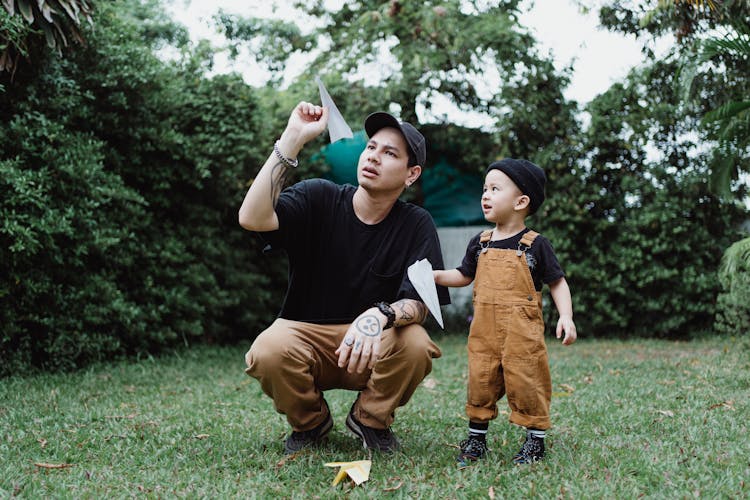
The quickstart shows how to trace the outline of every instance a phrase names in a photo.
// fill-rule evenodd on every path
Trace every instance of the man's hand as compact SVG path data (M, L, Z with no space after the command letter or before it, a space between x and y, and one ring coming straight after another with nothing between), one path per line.
M286 128L283 133L279 141L279 148L284 155L291 158L296 158L299 152L305 144L319 135L325 130L328 123L329 109L306 102L300 102L295 108L291 114Z
M360 373L373 368L380 355L380 346L382 331L387 319L377 308L373 307L360 314L351 324L342 342L334 354L339 354L338 366L342 368L346 366L349 373L355 372Z

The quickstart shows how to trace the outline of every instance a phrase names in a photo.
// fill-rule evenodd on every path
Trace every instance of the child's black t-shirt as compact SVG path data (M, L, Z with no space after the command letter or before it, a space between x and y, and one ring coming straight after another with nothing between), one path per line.
M550 242L540 234L534 241L530 249L526 249L526 255L536 291L541 291L544 284L549 284L565 276L563 271L555 255ZM471 239L467 247L466 253L458 270L465 276L475 278L479 253L482 249L480 243L481 232ZM501 240L489 241L489 248L517 250L522 236L531 229L524 228L524 230L509 238Z

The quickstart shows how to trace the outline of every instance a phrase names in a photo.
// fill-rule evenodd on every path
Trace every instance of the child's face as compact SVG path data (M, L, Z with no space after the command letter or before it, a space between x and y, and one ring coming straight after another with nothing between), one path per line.
M485 179L481 201L483 213L487 221L495 223L502 222L506 220L516 213L516 209L523 194L515 183L506 174L499 170L493 169L488 172Z

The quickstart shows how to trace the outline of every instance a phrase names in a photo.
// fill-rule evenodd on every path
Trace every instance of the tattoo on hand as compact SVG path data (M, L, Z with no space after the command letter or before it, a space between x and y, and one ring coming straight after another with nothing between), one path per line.
M378 335L382 332L380 323L375 315L369 314L356 319L355 328L364 335L369 337L373 337Z
M402 299L393 304L393 307L401 311L400 318L395 322L400 325L404 324L417 323L421 324L426 319L428 312L428 310L425 304L419 301L408 299Z

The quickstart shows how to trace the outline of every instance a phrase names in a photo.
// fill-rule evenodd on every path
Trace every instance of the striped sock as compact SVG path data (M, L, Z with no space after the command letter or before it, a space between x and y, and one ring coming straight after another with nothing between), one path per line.
M489 423L487 422L482 423L470 422L469 425L469 431L470 437L474 437L485 441L488 430Z
M527 436L543 439L545 438L546 434L544 430L534 429L529 428L528 430L527 428Z

